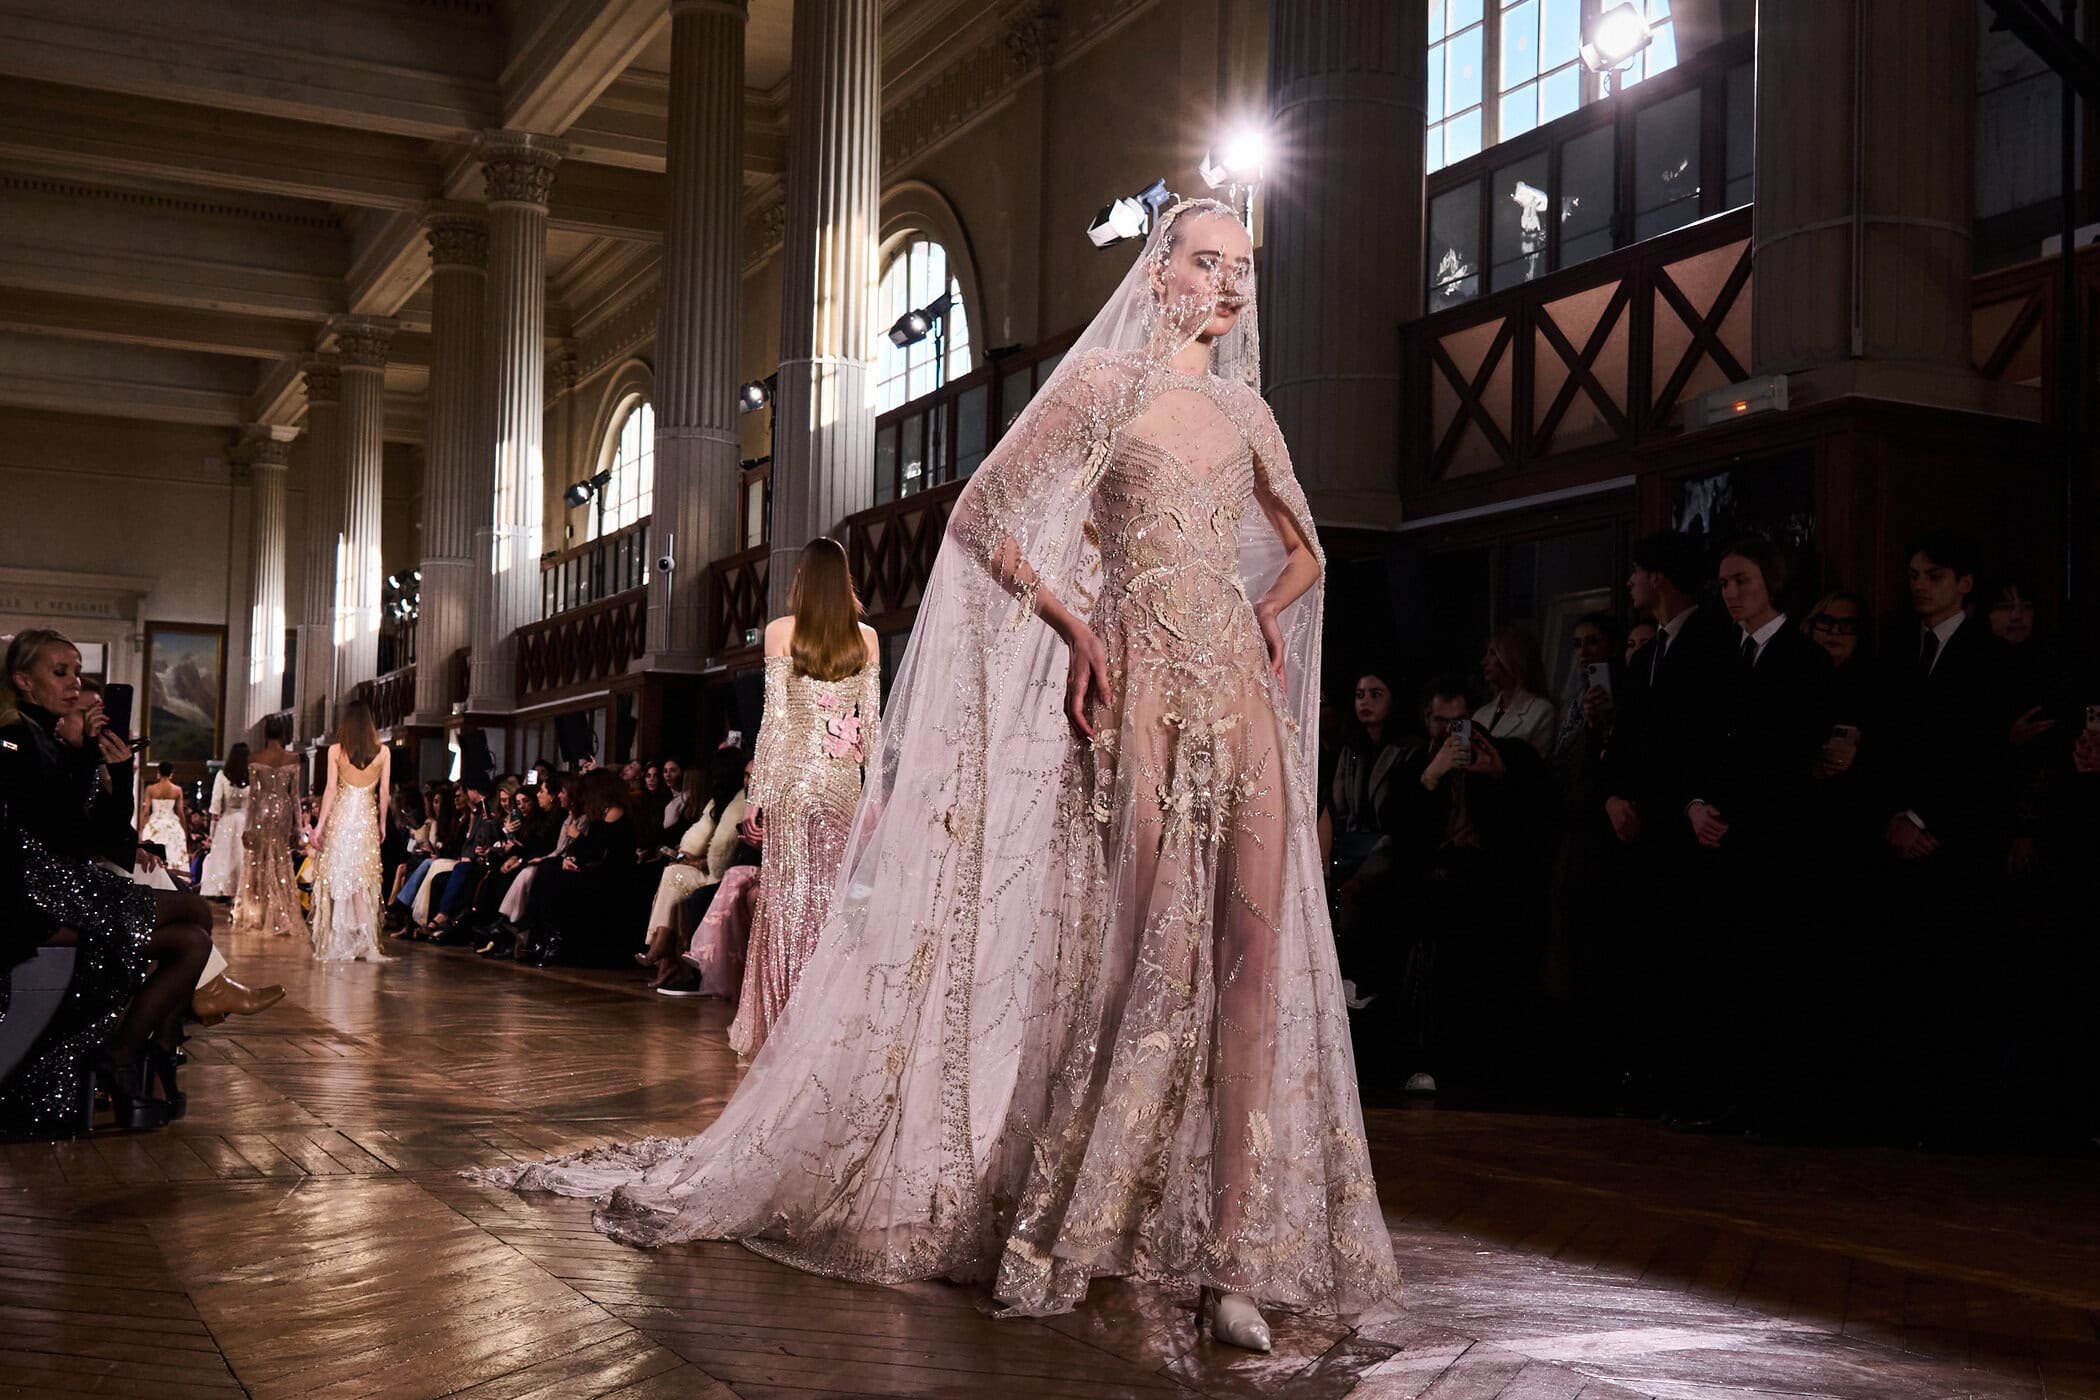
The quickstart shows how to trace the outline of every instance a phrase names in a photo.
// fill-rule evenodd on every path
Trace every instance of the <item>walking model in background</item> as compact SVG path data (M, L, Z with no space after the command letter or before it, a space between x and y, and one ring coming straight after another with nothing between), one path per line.
M264 721L265 745L250 761L250 787L242 839L245 846L245 875L234 910L233 925L236 931L308 937L297 881L301 825L299 757L286 748L291 729L287 718L273 714Z
M380 847L390 789L390 752L379 743L370 706L354 700L345 707L338 728L338 743L329 751L326 783L312 843L317 854L313 890L312 938L315 958L323 961L380 960L379 939L382 904Z
M198 893L208 898L233 899L243 889L246 866L245 832L250 780L250 752L247 743L238 743L230 750L225 765L215 777L209 811L213 822L211 846L203 865Z
M190 863L185 802L180 786L173 781L174 764L162 761L157 767L158 779L146 788L147 813L139 829L139 842L157 844L163 848L162 857L169 868L186 873Z

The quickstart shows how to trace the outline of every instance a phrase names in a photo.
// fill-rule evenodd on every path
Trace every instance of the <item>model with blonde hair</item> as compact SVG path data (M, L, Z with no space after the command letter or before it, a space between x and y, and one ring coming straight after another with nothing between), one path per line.
M380 846L389 803L390 753L378 740L371 709L364 701L352 701L345 707L338 728L338 742L330 751L322 803L313 831L313 847L318 853L313 888L312 938L315 957L322 961L380 960L381 876Z
M738 1010L728 1038L739 1056L755 1056L789 998L823 928L861 790L863 763L876 746L880 699L878 639L865 623L843 545L821 536L805 545L790 594L788 615L772 621L765 633L765 702L746 799L748 824L764 838L759 905L750 940Z

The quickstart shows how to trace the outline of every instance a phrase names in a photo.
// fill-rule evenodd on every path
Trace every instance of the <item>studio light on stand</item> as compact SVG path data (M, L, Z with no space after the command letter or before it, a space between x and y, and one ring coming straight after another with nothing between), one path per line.
M1257 128L1247 128L1235 133L1206 153L1197 170L1210 189L1222 192L1238 213L1244 225L1252 227L1254 193L1262 181L1266 152L1266 135Z
M1653 42L1654 34L1637 3L1622 3L1594 17L1588 26L1579 53L1585 68L1606 78L1607 94L1617 92L1623 83L1612 75L1622 73Z
M945 292L924 307L908 311L895 322L888 332L888 338L898 349L907 349L932 335L935 343L934 355L935 389L942 387L945 381L945 327L954 302L951 295Z
M738 400L740 412L747 413L761 411L770 404L772 395L768 383L763 380L753 380L741 386Z
M598 527L594 534L603 535L605 504L605 487L613 475L612 470L604 470L588 478L571 484L563 493L564 502L573 508L587 505L595 498L598 502Z
M1087 235L1096 248L1108 248L1125 241L1147 235L1164 207L1175 198L1167 188L1164 179L1159 179L1133 195L1122 197L1101 208L1088 227Z

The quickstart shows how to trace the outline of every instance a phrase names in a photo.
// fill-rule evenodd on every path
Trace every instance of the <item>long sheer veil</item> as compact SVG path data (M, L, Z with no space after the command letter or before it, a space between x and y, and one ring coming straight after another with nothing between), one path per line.
M994 1263L1048 1095L1059 1028L1054 996L1061 959L1077 958L1070 902L1084 897L1060 830L1085 818L1065 778L1076 741L1063 711L1066 646L1031 610L1033 592L1047 587L1084 617L1101 573L1088 505L1116 434L1157 390L1159 377L1211 318L1219 292L1170 296L1167 272L1177 228L1195 212L1233 213L1213 200L1170 209L1109 301L959 496L892 689L822 941L786 1011L718 1120L695 1140L655 1139L486 1175L505 1184L602 1197L599 1228L635 1243L730 1237L806 1268L855 1279L983 1278ZM1228 385L1217 397L1253 446L1258 479L1318 550L1307 507L1259 388L1259 336L1251 273L1234 290L1244 302L1233 330L1212 343L1212 372ZM1294 829L1312 830L1322 591L1316 586L1285 612L1287 762ZM1320 1054L1339 1054L1348 1107L1306 1106L1307 1134L1342 1133L1341 1153L1365 1161L1345 1031L1322 1022ZM1260 597L1283 568L1288 550L1263 511L1244 512L1239 559L1247 596ZM1373 1200L1351 1204L1350 1230L1376 1230L1369 1279L1390 1276L1390 1252ZM1342 1290L1308 1280L1297 1303L1335 1302ZM1334 980L1332 943L1309 954L1315 975ZM1316 900L1319 863L1294 845L1293 860L1308 861Z

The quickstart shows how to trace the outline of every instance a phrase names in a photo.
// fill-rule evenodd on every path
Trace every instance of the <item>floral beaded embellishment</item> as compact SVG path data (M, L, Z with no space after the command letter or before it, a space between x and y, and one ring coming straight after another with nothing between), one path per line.
M824 729L821 743L826 755L834 759L853 758L856 762L861 760L861 722L856 715L845 713L843 703L838 695L826 691L817 698L817 707L822 714Z

